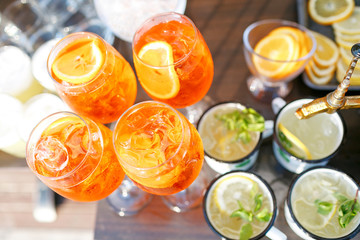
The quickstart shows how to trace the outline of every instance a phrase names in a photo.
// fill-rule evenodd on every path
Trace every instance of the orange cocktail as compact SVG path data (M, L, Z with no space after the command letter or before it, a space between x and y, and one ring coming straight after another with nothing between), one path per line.
M122 166L128 177L132 179L137 186L148 192L159 195L167 195L176 193L188 187L195 179L199 174L203 163L204 155L202 140L194 126L179 112L166 104L153 101L149 101L136 104L127 110L119 119L114 130L114 140L115 150Z
M102 123L109 123L117 120L124 111L133 104L136 98L137 88L135 75L130 65L113 47L98 36L91 33L81 32L68 35L64 38L54 47L49 56L48 61L48 69L52 77L55 81L55 86L61 98L70 106L72 110L82 115Z
M142 86L149 96L154 99L168 104L176 108L181 108L190 106L201 100L205 96L211 85L213 79L214 69L212 57L210 52L201 34L194 24L190 19L183 15L175 13L164 13L153 17L145 22L136 32L133 41L133 46L134 64L138 78Z
M106 197L116 189L121 183L124 177L124 173L117 159L112 142L112 131L106 127L87 118L83 118L73 113L67 112L58 112L42 120L33 130L27 144L27 151L26 158L28 165L38 178L57 193L67 198L78 201L94 201L102 199Z

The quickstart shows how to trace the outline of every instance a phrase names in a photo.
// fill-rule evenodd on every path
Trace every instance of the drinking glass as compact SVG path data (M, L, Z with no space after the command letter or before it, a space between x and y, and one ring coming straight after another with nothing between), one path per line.
M329 114L323 113L308 119L298 120L295 115L295 111L305 103L309 103L313 99L298 99L287 104L277 113L274 124L273 152L277 161L286 169L295 173L299 173L311 167L327 165L329 161L338 151L344 139L345 133L345 125L343 120L339 113ZM303 143L310 153L308 157L305 150L298 147L298 144L291 141L288 136L285 135L283 130L278 127L280 123L298 139ZM278 98L273 101L274 103Z
M269 184L257 174L240 170L235 170L218 176L211 182L206 191L203 201L203 212L206 221L213 232L223 239L239 239L240 233L240 229L244 226L250 224L252 230L251 239L260 239L265 236L271 239L278 240L287 240L285 234L273 226L278 213L277 205L275 195ZM243 210L249 214L250 211L253 215L252 220L236 217L230 217L234 211L239 209ZM265 213L261 216L267 215L266 212L270 215L266 218L259 219L260 213Z
M25 102L33 96L42 92L43 88L35 79L32 73L31 64L31 59L29 55L22 49L16 46L10 45L7 45L0 47L0 70L1 74L0 81L0 93L5 93L17 98L18 99L23 102Z
M94 0L94 5L97 13L99 17L112 31L117 37L123 40L128 42L132 42L134 34L137 29L145 20L154 15L158 14L162 12L166 12L173 11L182 14L185 12L186 4L187 0L154 0L150 1L146 0L129 1L125 0Z
M136 104L131 107L120 117L115 126L113 140L117 156L126 174L139 188L152 194L161 195L168 195L177 193L187 188L198 176L202 167L204 157L202 141L194 126L188 122L186 118L176 110L166 104L154 101L146 101Z
M245 30L243 35L244 51L246 62L249 69L252 74L247 80L247 85L251 93L258 99L265 101L271 100L276 97L284 97L288 95L292 88L292 81L304 70L305 66L316 50L316 41L310 31L304 27L294 22L277 19L273 19L269 20L262 20L249 25ZM281 59L279 60L265 56L273 56L277 55L279 46L273 46L275 49L267 49L260 53L255 51L256 45L275 29L280 27L284 27L287 29L292 29L287 38L296 39L294 43L299 44L300 51L305 51L306 54L300 53L298 58ZM293 38L295 28L295 31L300 30L302 36Z
M96 34L85 32L79 32L68 35L57 43L50 53L47 64L49 73L55 81L55 86L59 95L70 107L75 112L89 118L102 123L109 123L118 119L123 112L135 102L137 88L135 75L129 63L109 44ZM91 61L91 59L98 59L100 65L91 76L76 76L73 72L78 72L77 67L86 66L92 66L86 61ZM69 73L60 73L54 72L54 65L57 61L70 67ZM83 53L83 48L88 48L87 52Z
M155 15L144 22L135 33L132 44L134 64L139 81L143 88L151 98L157 101L163 102L175 108L183 108L188 107L202 100L210 88L213 79L214 67L212 57L207 45L200 32L189 18L181 14L172 12ZM158 59L160 55L169 60L163 62L159 59L155 60L150 58L156 54ZM166 53L161 52L166 50ZM187 116L188 120L191 117Z
M26 145L26 160L28 165L35 175L50 188L62 196L69 199L77 201L96 201L105 198L115 190L121 183L124 177L124 172L116 158L116 154L113 147L112 140L112 131L103 125L85 117L69 112L59 112L44 118L33 130Z
M248 170L253 167L257 159L259 152L259 150L262 140L265 136L262 131L249 131L249 142L244 143L241 139L237 139L237 135L238 133L236 129L229 129L225 123L218 118L222 115L229 114L236 112L240 113L248 108L238 102L223 102L212 106L205 111L199 120L197 128L203 141L205 154L205 159L208 165L216 172L221 174L233 170ZM266 126L264 118L264 131Z
M0 29L3 34L3 38L7 41L9 41L18 46L22 48L30 54L32 54L42 43L55 37L57 30L55 26L47 23L46 19L48 18L46 11L41 11L38 4L32 0L16 0L7 6L4 10L2 15L2 19Z
M360 213L358 212L347 224L341 225L342 221L342 217L340 213L344 212L344 202L354 200L360 204L358 199L360 187L358 183L350 176L341 170L330 167L314 167L303 172L293 179L289 188L284 208L286 221L292 230L300 237L307 240L320 239L322 240L333 239L339 240L355 238L360 230Z

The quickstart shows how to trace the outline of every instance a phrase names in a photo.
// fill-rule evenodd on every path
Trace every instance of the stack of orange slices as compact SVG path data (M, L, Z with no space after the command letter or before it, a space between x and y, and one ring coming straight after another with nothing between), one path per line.
M280 80L287 77L301 67L303 63L295 61L310 53L311 45L309 48L309 38L306 33L296 28L288 26L280 27L274 29L257 43L254 50L258 55L253 55L253 61L256 69L261 75L265 76L274 81Z

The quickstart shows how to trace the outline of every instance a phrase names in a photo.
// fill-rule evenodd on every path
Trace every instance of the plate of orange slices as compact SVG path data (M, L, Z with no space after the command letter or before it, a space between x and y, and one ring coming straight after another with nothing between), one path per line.
M348 68L349 64L352 59L351 48L354 44L360 42L360 0L297 0L298 22L312 31L317 43L317 48L312 58L307 65L302 76L304 83L310 88L318 90L334 90L342 80ZM360 91L360 64L358 63L352 76L350 82L350 90Z

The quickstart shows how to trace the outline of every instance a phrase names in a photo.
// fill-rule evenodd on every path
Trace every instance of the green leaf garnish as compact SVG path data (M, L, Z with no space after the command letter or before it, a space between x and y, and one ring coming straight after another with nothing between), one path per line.
M254 198L254 204L253 211L247 211L239 200L237 200L239 207L240 208L236 210L229 216L232 217L238 217L248 222L242 226L240 230L240 234L239 239L242 240L247 240L252 236L253 232L252 226L251 223L256 219L259 221L263 222L267 222L271 219L272 215L273 214L267 210L269 209L264 208L260 210L262 206L263 200L263 195L261 194L256 194Z
M338 210L338 221L341 228L346 228L346 227L350 222L360 211L360 204L357 199L358 197L359 190L356 190L356 195L354 199L350 199L344 195L338 192L334 193L335 198L336 196L337 201L336 205L339 205ZM326 215L330 213L331 212L333 207L334 207L332 203L327 202L319 200L315 200L315 204L317 207L317 212L321 214Z
M333 204L328 202L322 201L318 199L316 200L315 201L315 205L317 208L317 212L323 215L327 215L331 212L333 208Z
M255 197L255 205L254 212L256 212L261 208L263 200L263 198L262 194L257 194Z
M249 143L251 139L249 132L260 132L264 131L265 127L265 121L264 117L257 112L251 108L246 108L241 111L237 110L232 112L220 115L215 115L216 118L223 122L228 130L232 131L236 131L236 135L235 139L236 141L240 140L244 143Z
M246 240L250 239L251 235L252 237L253 232L251 223L247 223L243 225L240 230L240 234L239 239L242 240Z
M263 209L258 213L255 216L256 219L263 222L267 222L271 219L272 215L273 214L269 212L268 209L265 208Z

